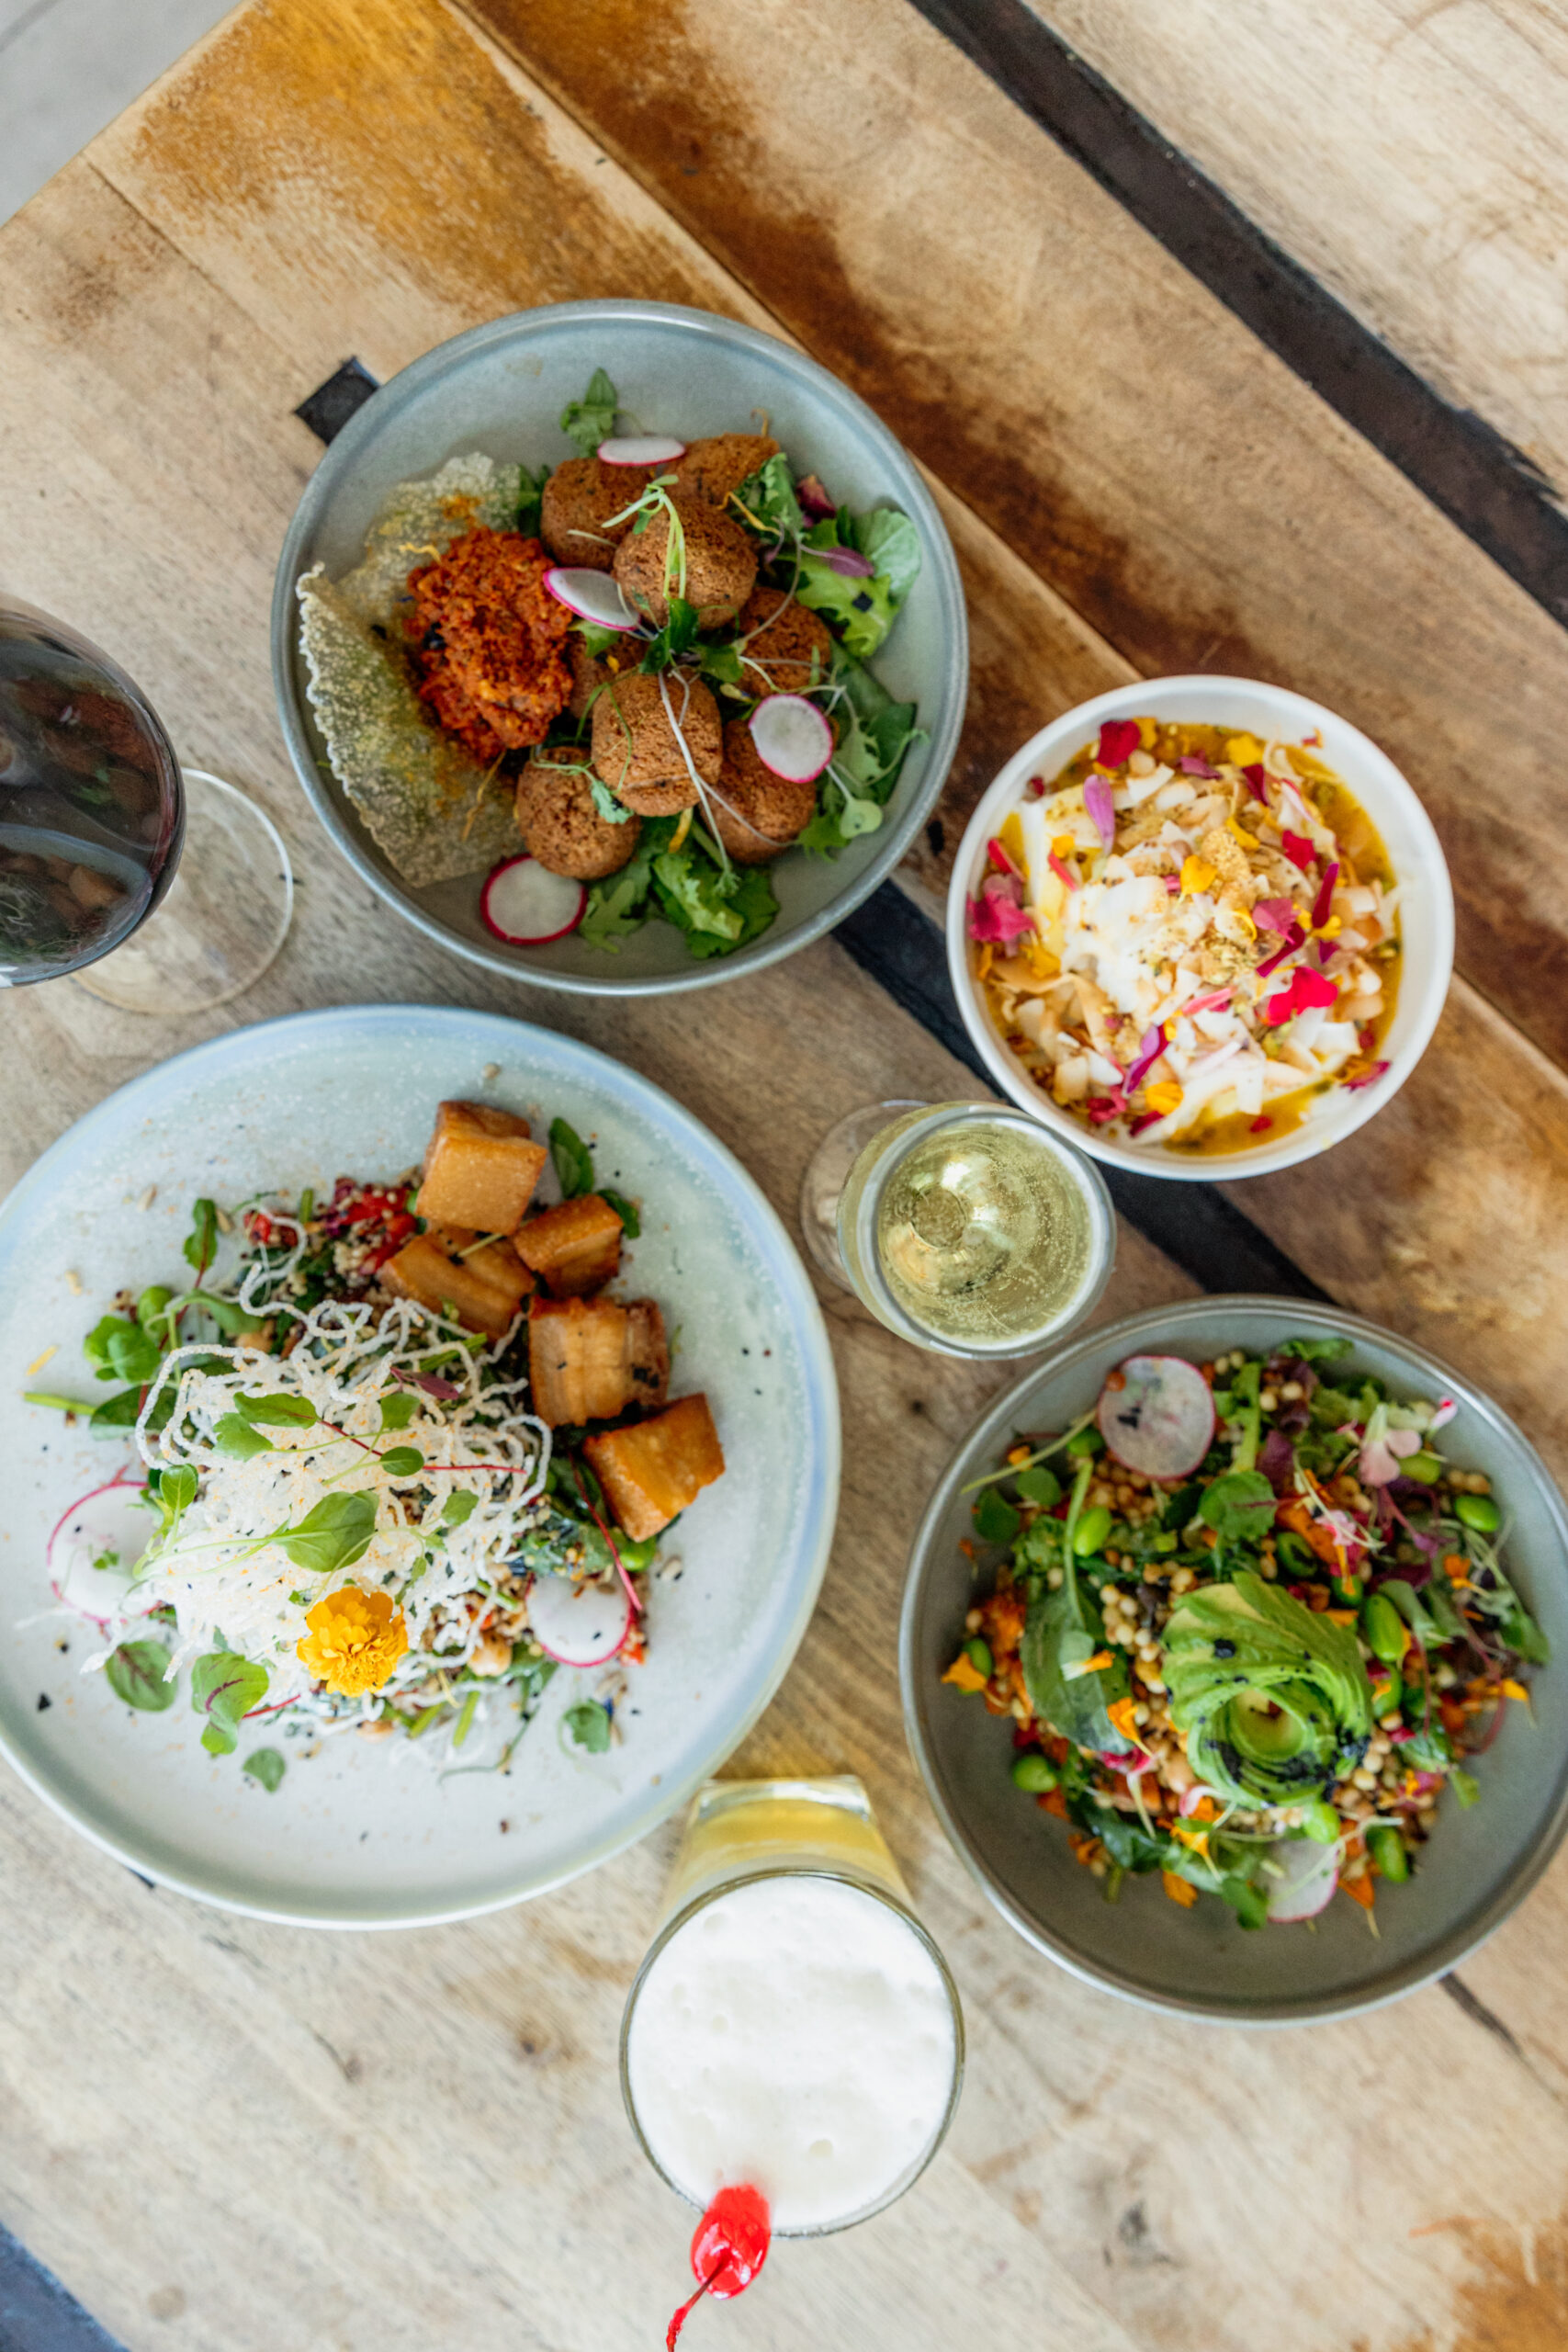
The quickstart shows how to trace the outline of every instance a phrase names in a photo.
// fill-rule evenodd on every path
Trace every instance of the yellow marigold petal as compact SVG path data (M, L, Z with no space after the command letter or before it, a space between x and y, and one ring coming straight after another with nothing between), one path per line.
M383 1686L409 1647L406 1618L384 1591L367 1591L351 1583L326 1595L307 1612L307 1634L297 1645L297 1655L313 1678L344 1695L356 1696Z
M1178 1108L1183 1099L1183 1090L1176 1080L1161 1080L1145 1089L1145 1099L1148 1108L1162 1115L1168 1115Z
M1528 1702L1529 1693L1526 1688L1514 1678L1506 1678L1500 1683L1501 1692L1510 1700Z
M1190 1882L1168 1870L1161 1870L1163 1890L1168 1897L1184 1908L1192 1907L1197 1903L1198 1890Z
M1225 757L1229 763L1241 767L1261 763L1264 757L1264 747L1249 733L1242 733L1228 739L1225 748Z
M983 1691L987 1686L987 1679L965 1654L961 1653L942 1677L942 1680L968 1692Z
M1153 717L1142 717L1137 721L1142 747L1146 751L1153 751L1157 732L1157 722Z
M1184 896L1200 894L1207 889L1215 878L1216 869L1193 853L1184 860L1180 876L1180 894Z

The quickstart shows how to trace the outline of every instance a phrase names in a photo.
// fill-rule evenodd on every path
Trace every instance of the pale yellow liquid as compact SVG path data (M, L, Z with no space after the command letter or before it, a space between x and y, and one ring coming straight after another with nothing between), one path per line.
M893 1170L877 1207L874 1229L879 1269L896 1302L913 1321L938 1338L959 1343L1025 1342L1064 1317L1089 1276L1094 1228L1086 1199L1048 1143L1010 1124L966 1121L923 1139Z
M660 1919L668 1919L697 1895L720 1883L759 1871L790 1868L844 1872L880 1887L904 1904L910 1897L874 1819L863 1783L852 1775L808 1781L773 1780L708 1783L694 1801L665 1894Z

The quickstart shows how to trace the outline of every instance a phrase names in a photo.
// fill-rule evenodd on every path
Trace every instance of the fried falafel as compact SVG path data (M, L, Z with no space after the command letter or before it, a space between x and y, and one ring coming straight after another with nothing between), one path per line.
M769 435L733 433L704 437L690 443L675 469L674 495L696 495L719 507L773 457L780 453L780 445Z
M816 783L792 781L773 774L758 756L747 720L736 717L725 722L723 732L724 760L719 780L711 792L713 825L725 848L736 862L751 865L766 863L791 845L817 810Z
M671 595L679 595L697 609L699 628L710 629L736 617L756 582L758 560L755 545L742 526L700 497L672 495L651 514L645 528L624 538L614 555L613 574L627 602L662 628L669 617ZM675 546L671 550L671 515L680 527Z
M820 686L830 674L834 640L822 617L783 591L759 582L738 617L741 641L739 647L747 693L761 695L774 693L801 694Z
M518 780L515 803L518 825L525 848L547 870L585 883L605 877L626 865L636 851L642 820L634 813L616 822L605 818L596 806L582 747L565 744L536 750Z
M600 778L624 804L644 817L671 814L696 804L700 797L693 769L705 786L716 783L724 762L723 730L716 703L706 686L682 671L654 675L637 673L610 681L594 703L592 720L592 763Z
M611 677L637 671L644 650L644 640L629 633L617 634L603 656L592 653L581 630L574 630L568 639L568 658L571 674L571 688L568 707L571 715L580 720L587 716L597 690Z
M541 535L554 560L564 566L611 571L616 547L630 529L632 518L624 514L645 491L653 469L606 465L595 456L566 460L550 473L541 493Z

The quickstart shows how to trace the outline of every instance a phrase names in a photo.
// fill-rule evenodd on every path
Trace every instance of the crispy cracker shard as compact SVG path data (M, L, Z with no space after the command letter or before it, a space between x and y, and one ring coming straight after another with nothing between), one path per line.
M513 782L486 773L433 724L417 696L403 660L401 616L409 571L479 525L509 528L516 505L516 471L478 453L452 459L430 479L397 484L369 535L363 562L335 584L320 564L297 582L310 700L333 775L378 847L404 880L417 888L489 868L516 847Z

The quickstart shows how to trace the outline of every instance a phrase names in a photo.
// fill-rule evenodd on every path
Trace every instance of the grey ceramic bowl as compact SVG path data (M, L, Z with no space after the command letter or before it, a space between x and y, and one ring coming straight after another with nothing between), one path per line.
M815 362L767 335L718 315L653 302L603 300L537 309L490 322L429 351L376 392L330 447L300 502L280 554L271 621L274 678L282 728L299 782L332 839L366 882L411 922L456 953L506 976L583 994L649 994L714 985L774 962L828 931L880 884L902 856L939 794L956 745L967 693L967 630L961 581L945 527L914 463L865 403ZM769 932L732 955L698 963L672 926L651 921L614 956L591 951L573 937L536 949L505 945L480 923L478 875L416 890L401 881L366 831L324 763L324 749L307 700L295 582L319 560L335 578L353 567L389 489L470 449L537 467L575 454L556 420L602 365L644 430L672 432L683 438L749 427L757 409L796 464L818 473L840 501L857 507L896 504L915 521L924 547L923 570L874 670L897 699L917 701L927 740L911 747L882 830L849 845L834 863L787 854L773 868L781 911Z
M1347 2015L1388 2002L1455 1966L1507 1916L1541 1874L1568 1826L1568 1515L1540 1458L1506 1415L1462 1376L1399 1337L1333 1309L1257 1296L1216 1296L1145 1313L1094 1331L1019 1382L973 1430L936 1491L916 1539L901 1624L900 1666L908 1736L932 1802L951 1838L998 1910L1032 1945L1081 1978L1151 2007L1235 2024L1302 2022ZM1131 1352L1168 1350L1201 1361L1233 1346L1264 1348L1292 1334L1345 1335L1354 1343L1350 1364L1382 1376L1407 1396L1453 1396L1461 1409L1442 1439L1449 1458L1489 1474L1513 1527L1506 1554L1511 1573L1551 1642L1555 1661L1533 1678L1533 1716L1515 1707L1494 1748L1474 1766L1482 1798L1469 1813L1446 1801L1422 1865L1408 1884L1380 1890L1375 1940L1360 1910L1337 1898L1314 1924L1243 1932L1217 1898L1184 1909L1165 1897L1157 1877L1126 1879L1116 1905L1104 1902L1100 1883L1073 1860L1063 1826L1010 1782L1010 1725L940 1679L962 1641L965 1611L988 1586L997 1554L971 1565L957 1546L972 1531L964 1482L995 1466L1016 1432L1064 1427L1095 1400L1107 1372Z

